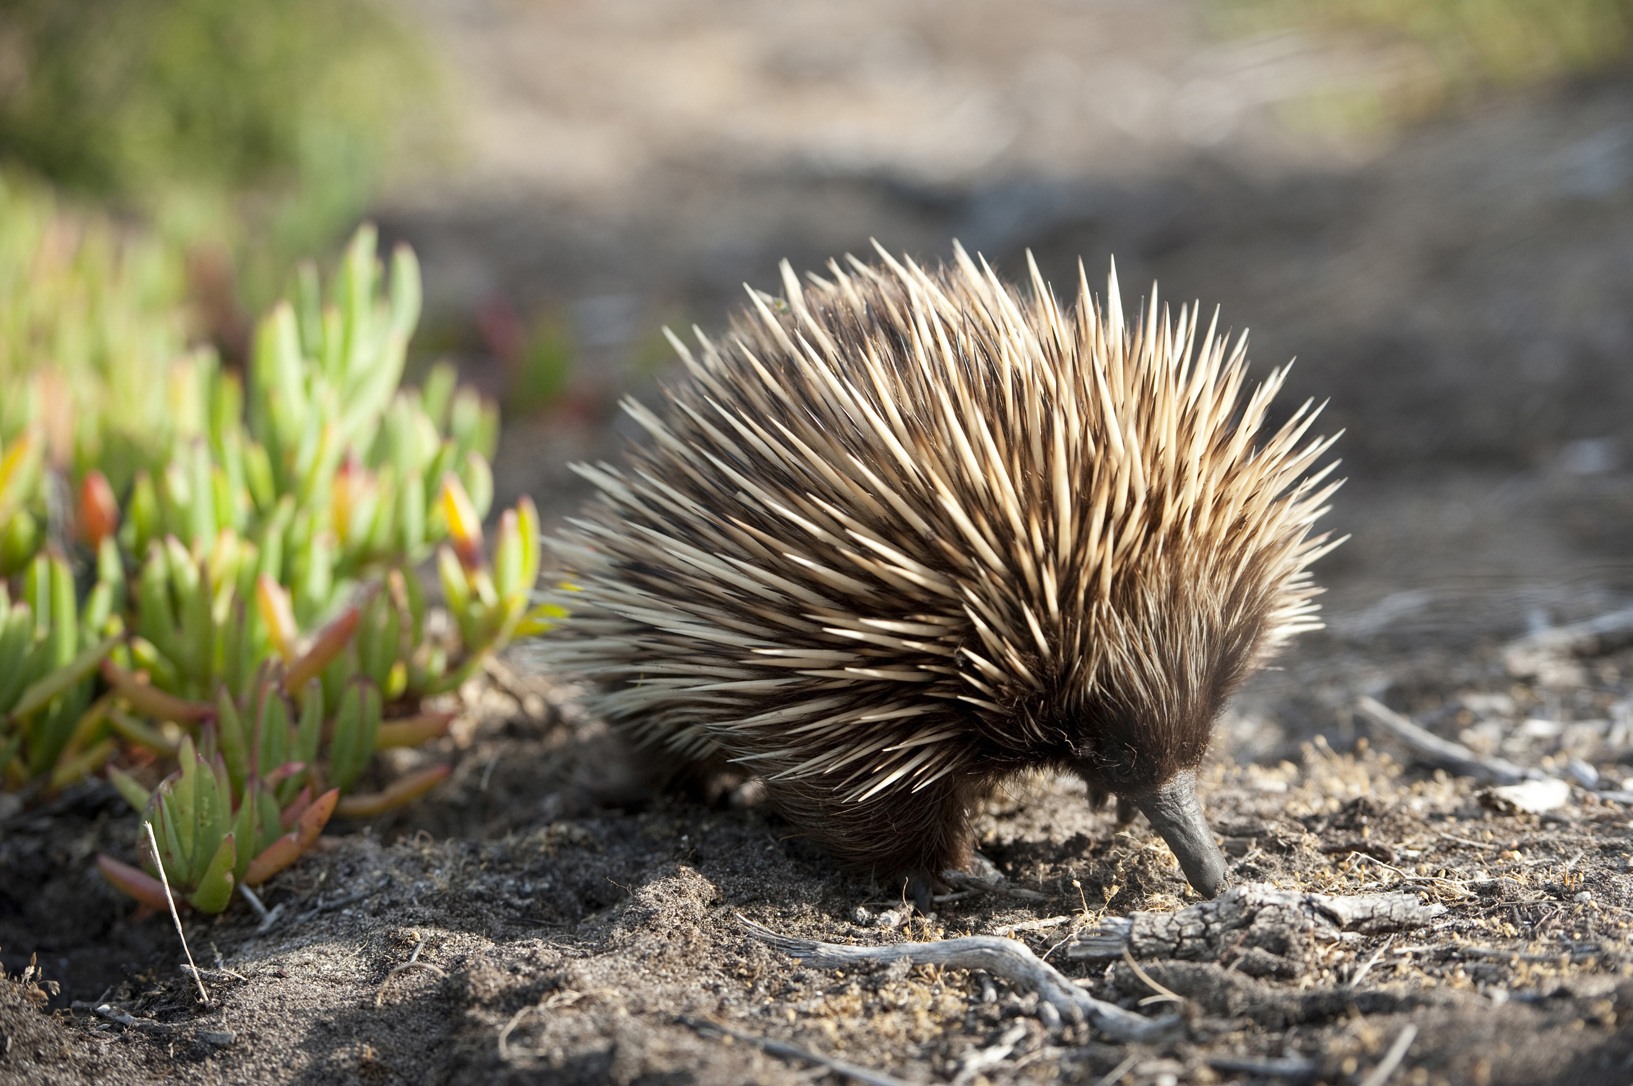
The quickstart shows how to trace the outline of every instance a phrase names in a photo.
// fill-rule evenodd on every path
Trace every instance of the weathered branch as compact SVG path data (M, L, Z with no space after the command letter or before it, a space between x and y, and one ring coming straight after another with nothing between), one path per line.
M1363 696L1356 703L1356 711L1372 725L1410 748L1419 761L1459 775L1500 785L1509 785L1546 776L1541 771L1524 767L1497 757L1482 757L1464 745L1435 735L1369 696Z
M740 915L739 919L752 935L791 956L819 968L845 968L860 964L887 964L898 962L986 971L1017 986L1037 993L1041 1001L1074 1022L1086 1021L1110 1039L1125 1042L1150 1042L1174 1035L1181 1021L1176 1014L1152 1020L1091 996L1018 941L994 936L975 936L925 943L911 942L882 946L855 946L825 943L782 936Z
M1511 642L1504 650L1504 663L1510 674L1517 678L1538 677L1558 681L1571 679L1574 666L1567 658L1606 654L1633 643L1633 607L1604 614L1582 622L1543 630Z
M1065 949L1072 959L1111 960L1121 958L1126 950L1135 957L1198 960L1215 959L1226 945L1253 941L1239 938L1248 928L1300 936L1316 931L1352 930L1369 934L1420 927L1446 912L1444 906L1423 903L1411 894L1331 895L1284 890L1260 883L1232 886L1219 897L1169 913L1137 912L1126 918L1103 919L1099 930L1078 935Z

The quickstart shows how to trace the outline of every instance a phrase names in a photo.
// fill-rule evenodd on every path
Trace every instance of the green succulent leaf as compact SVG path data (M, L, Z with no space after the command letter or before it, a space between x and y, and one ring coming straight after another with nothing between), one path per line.
M228 833L221 840L219 845L196 880L196 888L186 898L193 907L203 913L212 914L222 912L230 902L235 883L233 872L236 862L236 851L234 834Z

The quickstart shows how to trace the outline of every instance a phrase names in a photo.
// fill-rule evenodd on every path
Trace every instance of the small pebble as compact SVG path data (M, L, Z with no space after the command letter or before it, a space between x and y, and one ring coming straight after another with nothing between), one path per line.
M1523 812L1537 814L1555 810L1566 805L1570 798L1570 787L1568 783L1555 777L1539 780L1529 780L1517 784L1487 789L1478 794L1479 801L1485 806L1503 813Z
M907 921L910 914L907 910L891 909L879 913L874 916L873 925L878 928L888 930L902 927Z
M889 930L901 927L907 920L909 914L906 910L890 909L876 913L864 905L858 905L852 913L852 922L865 927L872 927Z
M1584 904L1591 902L1593 898L1591 891L1584 890L1578 893L1575 897L1576 902Z
M1572 758L1567 762L1566 769L1569 776L1581 786L1588 789L1597 789L1599 784L1599 773L1592 765L1578 758Z
M216 1047L226 1047L232 1045L236 1039L236 1033L230 1030L216 1031L201 1030L195 1035L196 1039L202 1043Z

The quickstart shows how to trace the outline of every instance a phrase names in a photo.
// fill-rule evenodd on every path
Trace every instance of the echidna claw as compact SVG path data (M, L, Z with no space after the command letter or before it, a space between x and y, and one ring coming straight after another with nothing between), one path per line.
M932 911L935 886L937 880L925 873L913 873L906 878L904 888L906 896L921 915L929 915Z

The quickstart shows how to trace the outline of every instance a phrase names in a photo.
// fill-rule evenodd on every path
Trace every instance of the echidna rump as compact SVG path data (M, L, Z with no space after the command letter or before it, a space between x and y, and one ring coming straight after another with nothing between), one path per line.
M1103 308L1081 276L1075 305L1063 308L1034 266L1024 297L959 248L952 266L930 271L882 252L878 267L851 260L803 283L784 265L782 299L755 292L724 340L677 347L689 372L659 414L631 401L625 408L650 435L623 466L580 467L599 493L555 542L571 616L540 648L543 666L584 680L591 709L666 760L736 764L764 780L770 803L839 860L926 889L939 874L970 861L972 812L1004 780L1039 770L1067 771L1146 816L1171 846L1193 888L1210 897L1223 885L1225 865L1196 797L1194 778L1222 703L1257 665L1296 632L1317 627L1308 564L1335 544L1310 530L1336 485L1312 469L1331 441L1305 437L1319 409L1307 404L1255 445L1283 369L1246 394L1244 344L1200 329L1195 308L1159 314L1155 297L1134 324L1125 323L1114 271Z

